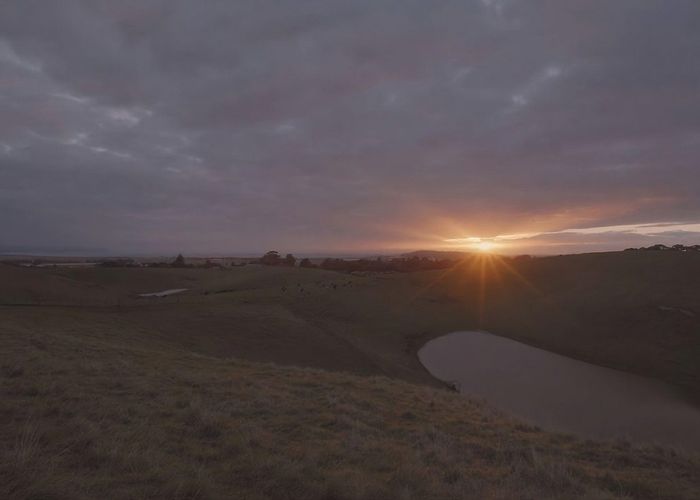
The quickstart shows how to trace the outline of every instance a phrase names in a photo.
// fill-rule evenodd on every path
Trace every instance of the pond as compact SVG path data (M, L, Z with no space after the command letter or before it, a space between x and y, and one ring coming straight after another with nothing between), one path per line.
M184 292L188 290L187 288L180 288L176 289L169 289L157 292L145 293L139 294L139 297L166 297L171 295L178 294Z
M635 443L656 444L700 452L700 409L687 402L675 388L658 381L583 362L488 333L471 331L452 333L429 341L418 353L419 359L432 375L441 380L454 384L460 392L471 397L483 398L491 405L522 420L548 430L567 432L590 438L625 439Z

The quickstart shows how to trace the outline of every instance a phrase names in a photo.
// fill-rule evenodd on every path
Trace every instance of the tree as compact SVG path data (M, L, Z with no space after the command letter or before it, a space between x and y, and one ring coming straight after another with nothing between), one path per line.
M264 265L274 266L280 264L282 259L277 251L268 251L264 256L260 258L260 263Z
M310 268L317 267L307 258L303 258L305 259L302 259L299 265L302 268Z
M184 258L182 254L178 254L178 255L172 263L172 267L186 267L185 259Z
M285 266L294 267L297 259L290 253L289 253L285 256L284 263Z

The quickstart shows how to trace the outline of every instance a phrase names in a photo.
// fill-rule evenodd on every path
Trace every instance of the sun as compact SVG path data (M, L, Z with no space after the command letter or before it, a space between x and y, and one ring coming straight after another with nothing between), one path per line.
M470 237L458 238L443 240L452 244L463 250L471 250L476 252L488 254L489 253L493 253L505 246L499 241L499 237L485 238L473 236Z
M488 253L492 251L498 246L494 243L489 241L481 241L473 244L473 248L479 251L479 252Z

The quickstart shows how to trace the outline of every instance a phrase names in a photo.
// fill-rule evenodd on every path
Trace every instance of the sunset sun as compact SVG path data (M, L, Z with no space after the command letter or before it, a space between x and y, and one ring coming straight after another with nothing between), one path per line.
M478 251L484 253L489 253L493 251L496 247L497 246L495 243L488 241L480 241L480 242L473 244L473 248Z

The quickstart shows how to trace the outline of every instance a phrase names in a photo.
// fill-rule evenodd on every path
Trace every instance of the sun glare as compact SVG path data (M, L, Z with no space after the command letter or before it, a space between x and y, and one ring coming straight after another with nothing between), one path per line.
M480 242L473 244L474 249L475 249L481 252L487 253L492 251L496 248L496 244L492 242L488 241L480 241Z
M502 249L505 245L498 240L502 237L498 236L491 238L486 238L471 236L472 237L456 238L443 240L463 250L469 250L484 253L493 253Z

